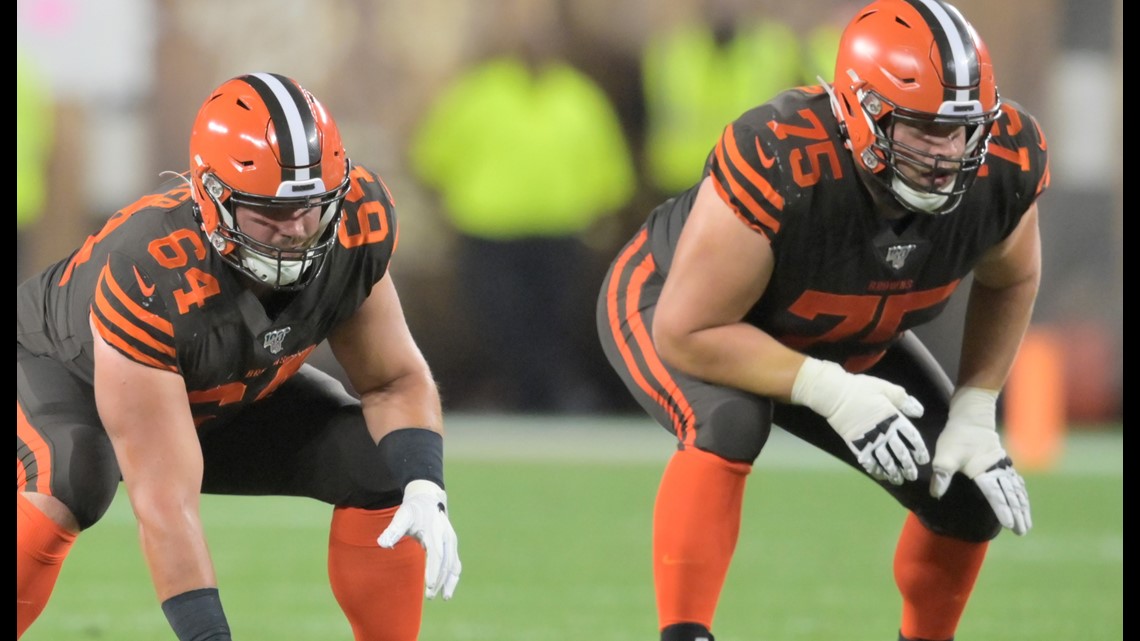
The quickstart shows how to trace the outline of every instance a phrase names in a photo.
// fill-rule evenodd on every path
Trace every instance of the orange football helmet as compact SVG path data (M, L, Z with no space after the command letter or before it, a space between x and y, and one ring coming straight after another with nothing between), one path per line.
M212 245L228 263L260 283L287 290L303 287L319 272L324 259L335 244L342 204L349 188L349 163L336 123L318 100L292 79L276 74L255 73L230 79L213 91L199 110L190 135L190 181L201 224ZM257 241L239 229L231 207L234 203L263 208L322 208L317 235L306 248L282 249Z
M839 45L832 96L833 105L855 162L887 189L910 211L940 214L953 210L973 183L985 159L991 127L1001 108L988 49L977 33L956 8L940 0L878 0L861 9L844 30ZM965 153L960 159L934 155L901 144L894 139L893 126L900 121L914 125L964 126L966 137ZM919 183L898 170L900 162L952 175L954 179L940 189Z

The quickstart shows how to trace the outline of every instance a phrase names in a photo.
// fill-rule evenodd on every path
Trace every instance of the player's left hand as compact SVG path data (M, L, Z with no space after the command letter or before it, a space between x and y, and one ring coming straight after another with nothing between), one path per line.
M960 472L975 482L990 505L1002 526L1010 529L1017 535L1025 535L1032 527L1030 505L1024 480L1016 471L996 432L996 406L997 392L969 387L957 390L951 402L948 421L936 444L930 492L933 497L940 498L945 494L955 473Z
M378 538L377 542L381 547L391 548L406 535L419 541L426 551L425 586L425 597L431 599L441 592L445 601L452 597L460 577L462 567L457 550L457 536L449 520L447 509L447 499L445 491L433 482L426 480L413 480L406 486L403 501L390 524Z

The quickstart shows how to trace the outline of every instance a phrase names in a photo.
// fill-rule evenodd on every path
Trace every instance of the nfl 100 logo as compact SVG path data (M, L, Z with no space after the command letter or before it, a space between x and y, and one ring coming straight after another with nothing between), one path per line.
M279 354L283 349L283 343L286 337L291 332L291 327L285 327L267 332L264 336L263 347L269 351L273 355Z
M906 244L902 245L896 245L889 247L886 251L884 261L895 270L899 270L903 268L908 257L917 246L914 244Z

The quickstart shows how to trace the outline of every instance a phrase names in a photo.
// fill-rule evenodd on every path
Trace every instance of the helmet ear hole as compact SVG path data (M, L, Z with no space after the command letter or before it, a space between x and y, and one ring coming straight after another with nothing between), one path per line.
M216 199L221 200L225 190L221 183L214 174L208 173L203 176L203 185L210 196Z
M837 95L841 105L841 109L844 121L855 116L854 108L846 93Z

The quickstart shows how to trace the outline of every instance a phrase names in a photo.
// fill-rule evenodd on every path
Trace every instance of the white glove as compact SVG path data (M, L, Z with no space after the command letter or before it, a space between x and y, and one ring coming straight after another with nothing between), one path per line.
M382 548L392 548L406 535L419 541L426 551L425 586L425 598L432 599L442 590L443 599L448 600L453 596L462 569L457 550L457 536L447 516L447 499L445 491L433 482L426 480L413 480L406 485L402 504L395 514L391 523L376 540Z
M975 482L989 503L1000 523L1018 535L1025 535L1032 527L1029 501L1024 480L1016 471L1011 460L1002 446L996 430L996 404L998 392L979 388L963 387L955 393L950 403L947 423L936 444L930 493L934 498L941 498L947 490L955 473L960 472Z
M895 485L918 478L918 465L929 462L929 455L921 435L907 417L919 418L925 409L917 399L907 394L904 388L875 377L848 373L838 364L808 357L798 372L791 395L792 402L805 406L824 417L832 427L845 441L864 469L876 480L887 480Z

